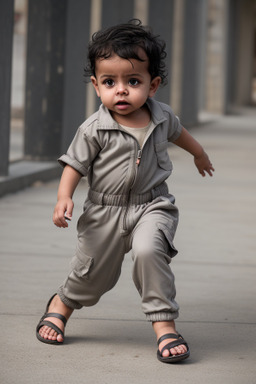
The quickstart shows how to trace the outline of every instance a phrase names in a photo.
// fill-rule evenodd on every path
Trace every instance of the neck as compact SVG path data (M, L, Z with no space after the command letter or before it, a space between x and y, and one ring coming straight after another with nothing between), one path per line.
M132 128L142 128L148 125L150 121L151 117L150 112L147 106L145 104L144 106L130 114L126 115L114 114L116 113L111 112L113 119L118 123L122 125L131 127Z

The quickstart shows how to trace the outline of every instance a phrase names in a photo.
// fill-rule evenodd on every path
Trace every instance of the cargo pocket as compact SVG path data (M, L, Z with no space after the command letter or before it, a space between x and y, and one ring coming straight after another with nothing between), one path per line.
M89 256L84 254L78 249L75 256L72 258L71 263L72 272L79 278L89 278L89 276L88 274L93 264L93 258Z
M162 141L164 142L156 143L155 144L155 151L157 158L158 165L163 169L169 171L171 171L173 167L169 157L167 149L168 149L168 141Z
M172 232L166 225L162 224L157 224L158 228L163 234L167 241L169 248L168 246L168 251L166 259L168 263L170 263L172 258L177 255L178 251L173 244L173 234Z

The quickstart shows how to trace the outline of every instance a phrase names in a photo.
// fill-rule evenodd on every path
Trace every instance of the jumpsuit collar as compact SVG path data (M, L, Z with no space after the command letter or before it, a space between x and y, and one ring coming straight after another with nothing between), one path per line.
M112 117L108 109L102 104L101 103L99 110L99 114L98 125L97 129L102 130L119 130L119 125ZM159 104L154 99L150 98L148 98L146 102L146 104L148 107L150 111L152 120L153 121L154 127L163 122L167 120Z

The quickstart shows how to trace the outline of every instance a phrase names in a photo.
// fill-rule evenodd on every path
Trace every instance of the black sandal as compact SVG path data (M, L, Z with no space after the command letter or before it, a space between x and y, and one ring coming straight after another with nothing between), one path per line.
M176 339L176 341L171 342L164 346L161 351L157 350L157 357L159 361L166 363L173 363L184 360L185 359L189 357L190 353L190 351L188 345L184 339L180 334L169 333L162 336L157 340L158 346L163 340L168 339ZM185 345L188 351L183 354L175 355L171 355L171 354L167 357L163 357L162 354L164 350L169 350L180 345Z
M65 328L65 326L67 322L67 320L63 315L56 313L48 313L48 309L53 299L57 294L54 294L50 299L46 307L45 313L44 314L40 320L36 328L36 336L39 341L49 344L57 344L55 345L63 344L63 342L60 342L56 340L44 339L39 333L40 328L45 325L48 326L56 331L57 333L62 335L62 336L64 340L64 334L62 330L60 328L50 321L45 321L44 319L48 317L54 317L60 319L63 323Z

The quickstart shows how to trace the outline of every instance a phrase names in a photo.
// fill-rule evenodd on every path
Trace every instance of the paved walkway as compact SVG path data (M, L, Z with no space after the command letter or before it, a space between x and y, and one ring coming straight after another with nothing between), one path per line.
M256 326L256 286L255 282L256 256L256 176L255 172L256 156L256 114L250 109L241 114L221 118L193 129L193 133L205 146L216 169L214 177L203 179L197 172L189 155L176 148L171 148L175 171L168 183L180 209L180 223L175 243L180 252L172 263L177 285L177 299L181 307L180 319L176 322L178 329L190 343L191 358L181 365L163 365L156 358L156 344L151 325L146 322L140 308L140 301L131 279L131 261L129 255L125 259L122 276L116 288L104 296L97 306L75 312L66 329L66 343L59 347L42 344L35 338L35 327L44 310L47 300L66 276L69 260L74 250L76 232L75 223L82 209L82 203L87 186L85 182L81 183L75 195L75 216L68 230L60 230L51 223L52 210L56 200L57 181L37 185L15 194L8 195L0 199L0 230L1 305L0 382L4 384L26 384L33 383L64 384L89 383L98 384L189 383L255 384L256 368L255 330Z

